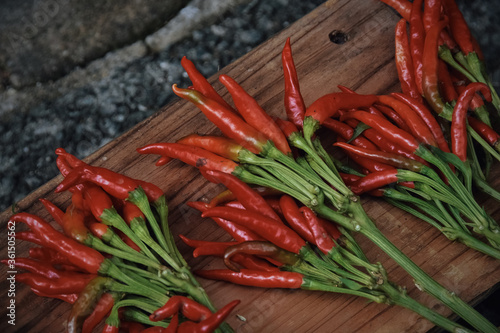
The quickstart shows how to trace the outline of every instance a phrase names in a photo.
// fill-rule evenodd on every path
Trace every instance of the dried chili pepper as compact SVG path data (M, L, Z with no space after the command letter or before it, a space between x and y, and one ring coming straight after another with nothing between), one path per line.
M295 66L292 55L292 52L290 44L290 38L287 38L285 45L282 51L282 63L284 75L284 104L287 117L293 124L299 128L302 127L304 116L305 116L306 108L303 98L300 92L299 82Z
M269 288L283 288L296 289L300 288L303 283L303 275L299 273L282 271L268 272L258 271L245 269L241 269L238 273L228 269L217 269L215 270L200 270L195 272L198 276L209 279L226 281L242 285Z
M416 82L415 71L413 65L407 32L406 21L405 19L401 19L396 26L395 35L395 54L396 66L402 91L407 94L416 99L422 99Z

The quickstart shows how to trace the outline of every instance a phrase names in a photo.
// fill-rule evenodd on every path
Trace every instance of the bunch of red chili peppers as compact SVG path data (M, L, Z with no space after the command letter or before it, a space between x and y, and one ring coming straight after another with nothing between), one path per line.
M89 165L60 148L56 151L58 167L65 178L57 188L56 193L68 190L72 193L71 203L64 211L46 199L40 200L62 231L58 230L40 217L26 213L18 213L11 217L11 221L25 223L31 230L17 232L16 237L40 245L29 250L29 258L17 258L14 265L28 272L16 275L16 280L29 286L37 295L60 299L73 305L67 324L67 332L92 332L96 326L105 320L104 332L116 332L126 330L130 332L232 332L231 328L223 321L240 301L234 301L217 311L191 272L186 262L178 251L168 226L168 209L163 191L153 184L130 178L107 169Z
M437 186L442 191L443 177L458 189L462 184L455 174L446 170L455 160L445 155L444 160L433 153L435 144L433 137L424 132L418 140L411 134L394 126L390 121L361 110L371 108L385 98L373 95L359 95L349 91L338 92L325 95L306 108L302 99L288 39L282 54L285 77L285 108L288 120L271 118L245 90L226 74L218 78L228 90L234 103L234 108L225 102L189 60L183 58L182 63L194 86L189 89L182 89L174 85L173 90L179 96L193 103L222 131L224 137L191 135L173 143L154 143L138 149L139 153L161 155L156 165L163 165L173 157L198 168L208 180L225 184L231 190L220 195L215 202L233 194L239 202L225 205L192 203L206 217L211 217L234 237L234 242L216 244L185 239L186 243L195 247L195 255L212 254L223 256L229 270L200 272L202 276L257 286L315 289L344 292L401 304L402 297L395 288L390 291L382 268L367 262L349 233L357 232L369 238L407 271L414 279L419 288L433 295L481 332L496 332L497 328L464 302L436 282L393 245L381 232L366 214L356 194L368 190L375 190L390 183L406 183L429 179L434 183L422 182L427 187ZM419 169L399 170L393 167L383 178L384 182L370 182L369 175L363 177L364 182L353 189L344 182L343 175L337 168L338 164L324 148L315 132L321 126L329 123L339 114L346 120L352 119L389 133L412 154L418 157L419 163L407 161ZM272 209L271 205L238 182L236 178L248 184L269 188L280 193L278 209ZM456 326L424 311L419 313L452 332ZM330 222L336 222L342 231L342 241L338 241L338 233L330 232ZM431 167L422 167L431 163L438 167L438 172ZM287 224L278 215L277 210L281 212ZM244 203L245 197L252 203Z

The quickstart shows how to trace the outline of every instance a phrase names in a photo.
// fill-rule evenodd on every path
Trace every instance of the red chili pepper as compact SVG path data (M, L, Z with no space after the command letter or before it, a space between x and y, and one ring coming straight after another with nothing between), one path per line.
M410 128L411 132L416 139L429 145L436 146L437 148L437 144L433 134L427 125L422 118L420 114L418 114L410 107L406 104L398 100L393 97L385 95L382 95L378 97L380 102L393 108L405 121Z
M303 215L308 226L312 233L314 237L314 244L325 254L329 253L335 245L334 242L325 229L319 219L312 210L308 207L305 206L300 208L300 211Z
M415 72L413 65L409 43L406 23L406 19L401 19L396 26L395 35L395 60L399 79L403 93L407 94L416 99L421 99L421 95L417 86Z
M79 294L96 275L92 274L84 274L72 273L70 277L69 275L58 278L48 278L39 274L33 273L22 273L16 275L16 281L26 284L33 288L49 295L52 294L70 294L74 293Z
M204 320L198 323L194 323L189 321L184 322L179 325L177 332L180 333L209 333L215 331L231 312L240 302L238 299L229 303L212 315Z
M104 257L99 252L63 235L57 231L49 224L37 216L26 213L18 213L11 217L10 221L26 223L30 228L41 240L44 246L60 252L66 256L72 264L83 269L88 272L96 275L104 259Z
M423 94L422 87L422 58L424 49L425 33L425 29L423 24L422 15L422 4L423 0L415 0L412 5L412 8L409 21L410 25L410 49L414 72L415 72L415 81L419 94L421 95Z
M419 146L418 141L410 134L400 129L392 124L388 121L379 117L374 116L367 112L363 111L355 111L346 113L341 117L341 121L352 118L358 120L375 129L380 134L390 141L399 144L403 148L408 150L411 152L415 152Z
M443 0L443 4L447 15L449 19L449 24L453 38L459 46L462 52L466 55L472 52L475 50L472 39L472 36L467 24L460 10L454 0Z
M230 245L231 246L239 243L234 241L228 242L217 242L198 240L191 239L184 236L180 234L179 236L184 243L191 247L195 249L193 253L193 257L197 257L203 255L222 255ZM198 249L202 249L201 250L197 252Z
M337 134L341 136L345 140L350 140L354 133L354 129L350 126L344 123L334 119L329 118L324 121L323 126L333 131ZM370 149L376 149L375 145L365 138L361 136L358 136L352 141L355 145Z
M484 102L480 95L477 92L473 97L468 108L475 112L477 108L484 106ZM460 94L466 90L467 84L466 86L466 82L462 81L455 83L456 92L458 93L456 96L455 101L458 100L459 94Z
M393 167L385 163L377 162L365 157L363 157L357 154L353 154L352 152L348 151L346 151L346 153L350 159L351 159L357 164L364 169L368 171L368 173L372 172L383 171L381 170L393 169ZM343 142L343 140L339 138L338 137L337 142Z
M389 184L394 183L398 181L398 173L397 169L391 169L393 170L388 170L377 172L372 173L366 176L361 178L355 183L351 186L351 190L357 195L374 190Z
M239 202L247 209L251 211L258 212L268 217L276 220L280 220L279 216L276 213L268 204L264 198L256 192L247 184L236 177L230 174L220 172L218 171L208 170L206 171L201 171L203 176L210 181L217 184L221 183L229 189L236 197Z
M447 20L443 20L433 24L431 28L428 32L425 39L424 50L422 61L423 66L422 69L422 83L423 93L425 98L432 108L438 114L442 112L445 106L439 92L438 70L439 64L438 49L439 37L441 32L447 25Z
M199 147L216 154L234 161L238 161L238 155L243 147L231 139L228 139L224 137L214 136L203 136L195 134L191 134L177 141L177 143L189 145Z
M324 120L333 116L341 109L354 109L368 107L375 103L378 98L374 95L364 95L341 92L336 92L334 93L326 94L315 101L307 108L305 117L311 117L321 124L325 121Z
M434 24L440 20L441 16L441 0L427 0L425 1L424 2L424 6L423 19L422 17L424 27L426 31L429 31L430 29Z
M438 146L442 151L446 152L450 151L448 144L445 138L442 130L439 124L436 119L432 114L430 110L422 103L407 96L403 94L397 93L390 94L400 101L406 103L423 121L427 126L431 132Z
M228 207L213 207L202 213L202 217L217 217L230 220L238 224L240 224L248 228L272 243L288 251L295 253L299 253L300 249L305 245L305 241L291 229L287 227L282 223L255 212Z
M72 204L67 208L63 218L63 225L62 225L64 233L69 237L81 243L85 243L88 237L89 231L85 224L85 214L81 211Z
M397 144L389 141L383 136L378 133L374 128L370 128L363 132L364 136L376 145L376 148L373 150L381 150L387 152L391 152L411 159L416 160L427 165L429 164L426 161L412 153L406 149L404 149Z
M206 97L197 91L188 89L179 88L174 84L172 88L176 95L193 103L204 113L208 120L218 127L226 137L233 139L247 149L255 153L259 153L267 141L267 140L263 134L248 124L240 117L218 103Z
M380 1L390 6L398 12L405 20L409 21L412 7L412 3L410 1L406 0L382 0Z
M91 186L87 188L86 187L83 194L86 201L93 215L98 221L102 221L101 218L102 215L105 210L113 208L113 203L107 193L99 187L95 186Z
M82 333L91 333L98 324L102 322L102 320L106 317L113 307L115 303L115 299L112 293L105 293L101 295L99 300L95 306L91 314L87 317L83 323L82 328Z
M488 102L491 102L491 93L487 85L477 82L473 83L470 83L464 91L460 95L454 108L452 116L451 133L451 140L452 152L459 157L462 161L466 161L467 157L467 120L466 122L467 111L472 100L476 92L480 91Z
M299 82L295 66L292 55L292 52L290 44L290 38L287 38L285 45L282 51L282 63L284 75L284 104L287 117L293 124L299 128L302 127L304 116L305 116L306 108L303 98L300 92Z
M235 240L239 242L251 240L262 240L262 237L256 233L245 227L228 220L216 217L211 217L217 224L232 236ZM211 208L209 205L203 202L188 202L187 205L200 211L200 212L204 212Z
M500 135L496 132L489 126L483 122L479 120L472 117L468 117L468 122L471 127L487 142L493 147L495 148L500 146Z
M262 108L253 97L248 94L236 81L227 75L223 74L218 77L219 79L227 89L231 95L237 110L247 123L262 133L270 140L271 140L278 149L285 154L292 153L286 138L278 126L274 121Z
M453 82L446 64L444 61L440 60L439 62L438 69L439 87L446 102L456 101L458 97L456 87Z
M156 154L171 157L180 160L185 163L200 169L217 170L226 173L232 173L238 164L230 160L214 154L201 148L177 143L157 143L153 144L150 144L136 150L142 154ZM160 162L155 165L162 165Z
M78 298L78 294L77 293L65 294L48 294L38 290L35 288L31 288L31 289L37 296L44 297L59 299L65 302L70 304L74 304Z
M187 297L178 295L174 295L161 307L153 312L148 318L152 321L159 321L170 317L177 313L181 313L189 320L198 322L204 320L212 315L211 311L205 306Z
M200 92L207 97L213 100L222 105L227 109L232 110L232 107L222 98L208 81L197 69L192 61L188 59L185 55L181 60L181 65L187 73L190 79L193 84L194 89Z
M103 328L102 333L119 333L119 328L121 327L116 326L112 326L112 325L106 323Z
M52 279L57 279L66 276L68 276L68 272L56 270L50 263L38 261L32 259L26 258L16 258L15 262L15 266L17 267L42 276L46 278ZM8 259L4 259L0 261L7 266L8 264Z
M290 121L285 120L278 118L276 118L275 121L283 133L287 138L291 136L294 132L295 133L299 132L299 130L295 124Z
M296 289L300 288L303 282L303 275L299 273L282 271L266 272L242 269L238 272L235 272L228 269L218 269L214 270L200 270L195 272L199 277L215 280L220 280L242 285L269 288L283 288Z
M417 161L395 154L381 151L377 150L371 150L358 147L346 143L338 142L333 145L343 148L343 149L352 153L369 159L378 162L387 164L393 167L401 169L405 169L417 172L421 171L424 166L423 164Z
M129 321L123 321L120 323L120 327L124 329L126 332L131 333L140 333L144 331L145 329L145 327L141 324L137 322ZM174 332L171 333L175 333L175 330Z

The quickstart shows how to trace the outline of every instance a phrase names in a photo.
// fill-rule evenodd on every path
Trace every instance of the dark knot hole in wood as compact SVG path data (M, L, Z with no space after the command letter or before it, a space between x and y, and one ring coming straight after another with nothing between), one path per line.
M348 37L347 33L344 32L340 30L332 30L334 31L330 32L328 36L331 42L337 44L341 45L348 41L349 37Z

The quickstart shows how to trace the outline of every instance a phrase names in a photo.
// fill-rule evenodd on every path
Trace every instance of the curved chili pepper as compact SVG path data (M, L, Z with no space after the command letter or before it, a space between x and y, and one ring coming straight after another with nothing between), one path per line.
M189 89L185 89L179 88L174 84L172 88L174 93L178 96L191 102L197 106L205 115L209 121L210 121L220 129L225 136L234 140L240 144L245 148L255 153L259 153L267 141L267 140L263 134L248 124L240 117L218 103L206 97L197 91Z
M462 51L466 55L475 51L474 44L473 46L472 36L467 24L460 10L454 0L443 0L444 9L449 19L449 24L452 36Z
M409 21L412 7L412 3L410 1L406 0L382 0L380 1L390 6L400 14L405 20Z
M328 118L323 122L323 126L333 131L337 134L341 136L345 140L350 140L354 134L354 129L350 126L344 123L334 119ZM361 136L358 136L351 141L356 145L369 149L376 149L375 145L365 138Z
M50 263L37 261L32 259L26 258L16 258L15 263L14 263L16 267L23 269L50 279L53 278L55 279L60 278L67 272L60 271L54 268ZM8 265L8 259L0 260L3 264Z
M188 320L195 321L200 321L204 320L212 315L212 312L205 306L185 296L178 295L174 295L161 307L153 312L148 318L152 321L159 321L170 317L179 312L183 314Z
M262 237L256 233L245 227L228 220L216 217L211 218L222 228L232 236L235 240L239 242L251 240L262 240ZM188 202L187 205L198 210L203 213L204 212L211 208L209 205L203 202Z
M285 250L267 241L248 241L229 246L225 251L224 256L224 264L230 269L236 272L240 270L231 262L232 256L239 254L245 254L256 255L270 258L283 264L293 265L299 261L299 257L294 253Z
M294 62L293 60L290 42L290 38L287 38L285 45L282 51L282 63L284 75L284 104L287 117L293 124L299 128L302 127L304 116L305 116L306 108L303 98L300 92L299 82Z
M454 108L452 116L451 133L451 140L452 152L456 155L464 162L467 158L467 120L466 118L469 105L473 98L476 92L480 91L487 101L491 102L491 93L487 85L483 83L476 82L474 83L470 83L460 95Z
M65 236L56 230L49 224L37 216L22 212L11 217L10 221L26 223L30 228L41 240L44 246L60 252L66 256L72 264L85 270L90 273L96 274L99 270L101 264L104 260L103 255L97 251L82 244L81 244L74 240Z
M247 209L251 211L258 212L268 217L276 220L280 220L279 216L276 213L268 204L264 198L256 192L247 184L236 177L230 174L212 170L203 170L202 174L205 178L214 183L221 183L229 189L236 197L239 202Z
M420 115L416 113L413 109L406 104L398 100L393 97L385 95L378 96L380 102L393 108L405 121L409 127L413 136L421 142L437 147L437 144L433 134L429 128Z
M419 146L418 141L410 134L398 128L388 121L379 117L374 116L367 112L363 111L355 111L346 113L341 117L341 121L352 118L358 120L375 129L380 134L390 141L398 144L411 152L415 152Z
M227 89L231 95L236 108L247 124L255 128L273 142L278 149L286 155L287 154L292 153L286 138L278 126L274 121L262 108L255 99L251 96L233 79L227 75L223 74L219 76L219 80Z
M414 73L415 81L419 94L422 95L423 94L422 87L422 59L424 47L425 34L425 30L422 19L422 4L423 0L414 0L412 5L412 9L410 15L409 25L410 31L410 47L411 57L413 64Z
M314 244L325 254L329 253L335 245L335 244L331 237L330 237L318 218L312 210L308 207L305 206L300 208L300 211L303 215L307 224L313 235L315 240Z
M374 95L364 95L341 92L335 92L333 93L327 94L314 101L306 110L305 117L311 117L316 120L319 124L323 124L324 120L333 116L341 109L352 109L368 107L377 101L377 97Z
M400 93L392 93L391 95L395 97L398 100L405 103L407 105L420 117L427 126L431 132L435 140L437 145L442 151L446 152L450 151L448 144L445 138L442 130L439 124L436 119L432 114L430 110L422 103L410 97Z
M213 100L222 105L229 110L233 110L231 106L222 98L208 81L197 69L192 61L183 56L181 60L181 65L184 69L188 75L193 85L194 89L200 92L207 97Z
M351 186L351 190L357 195L374 190L389 184L394 183L398 181L398 173L397 169L391 169L393 170L388 170L377 172L372 173L360 179L355 183Z
M82 292L89 282L97 276L93 274L88 274L68 273L64 276L59 278L48 278L39 274L33 273L28 273L16 274L16 281L23 283L33 288L49 295L52 294L70 294L74 293L78 294Z
M201 270L195 271L195 274L203 278L215 280L220 280L242 285L267 288L283 288L296 289L300 288L303 283L303 275L299 273L283 271L265 272L245 269L241 269L238 273L228 269L217 269L215 270Z
M208 333L212 332L219 327L222 322L227 318L231 312L240 302L238 299L229 303L215 313L210 316L204 320L198 323L194 323L189 321L184 322L179 325L177 332L180 333Z
M216 154L234 161L238 161L238 155L243 147L239 144L234 141L234 140L223 137L215 136L203 136L196 134L191 134L177 141L177 143L193 146L199 147Z
M93 329L103 320L112 309L115 302L115 295L111 293L105 293L101 295L99 300L95 306L92 312L84 321L82 325L82 333L92 333Z
M470 103L469 107L472 111L476 111L476 109L481 107L485 105L481 97L477 92L473 97ZM458 100L459 95L465 91L467 87L467 86L465 82L461 82L460 84L456 84L455 86L457 94L455 100L455 101Z
M45 208L57 223L61 226L63 225L63 221L64 213L61 209L54 204L48 200L43 198L38 199L43 205Z
M426 36L424 46L424 51L422 61L422 85L423 93L425 98L432 108L438 114L442 112L445 106L439 92L438 70L439 64L438 49L439 37L441 32L447 25L447 20L443 20L436 23L431 27Z
M230 220L238 224L240 224L248 228L272 243L288 251L295 253L299 253L300 249L305 245L305 241L291 229L286 226L282 223L255 212L228 207L213 207L202 213L202 217L217 217Z
M406 19L402 19L396 24L395 35L395 56L396 66L401 87L403 93L407 94L416 99L422 99L416 82L415 73L412 60L409 43L406 23Z
M78 294L77 293L65 294L48 294L38 290L35 288L31 288L32 291L37 295L41 297L45 297L58 299L70 304L74 304L78 298Z
M479 120L472 117L468 117L468 122L471 127L489 144L493 147L495 148L500 146L500 135L496 132L489 126L483 122Z
M421 171L424 166L425 165L419 162L396 154L375 150L371 150L358 147L346 143L338 142L332 145L343 148L345 150L357 155L371 159L371 160L387 164L396 168L405 169L417 172Z
M200 169L217 170L226 173L232 173L238 164L230 160L214 154L201 148L183 144L173 143L157 143L153 144L150 144L136 150L141 154L156 154L171 157L180 160L185 163ZM156 163L157 166L162 164L160 163Z

